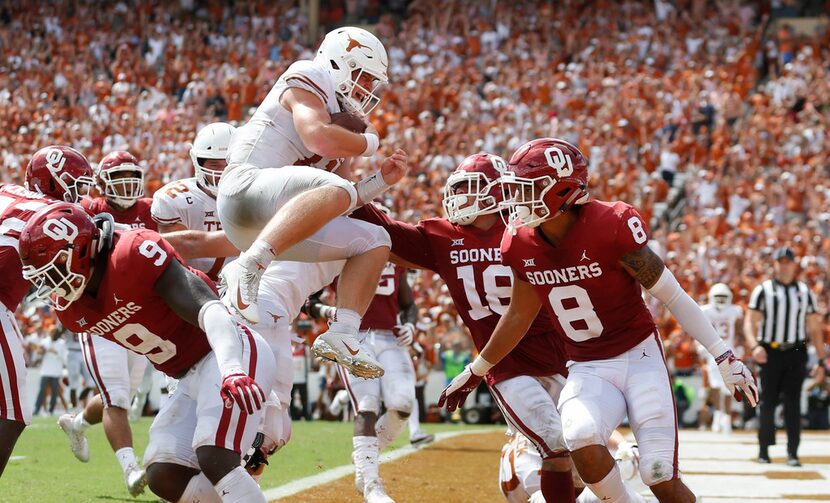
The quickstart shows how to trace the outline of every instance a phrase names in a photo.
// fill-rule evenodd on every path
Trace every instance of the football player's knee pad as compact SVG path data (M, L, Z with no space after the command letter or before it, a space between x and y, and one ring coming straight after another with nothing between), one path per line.
M107 389L109 400L104 400L104 408L117 407L123 409L129 409L131 404L131 390L119 386Z
M411 414L413 407L412 395L402 391L398 391L385 398L385 402L387 409L393 410L399 413L404 418L408 417Z
M362 397L358 400L357 407L359 413L370 413L378 415L380 411L380 399L376 396L368 395Z
M607 436L603 436L600 425L595 417L587 413L579 413L570 415L566 412L568 406L575 408L581 405L577 400L573 400L562 403L562 417L563 421L562 434L568 450L573 451L593 445L605 445L607 441Z
M639 446L639 470L642 481L649 486L670 480L676 476L675 463L676 446L675 441L676 436L675 425L667 426L642 427L637 431L636 435Z
M290 439L292 431L291 420L288 411L274 404L267 403L261 429L263 434L275 445L268 447L268 451L275 451L287 444Z
M381 247L386 247L391 249L391 238L388 232L383 228L379 226L358 220L351 220L352 223L358 225L352 225L350 231L352 232L352 236L348 244L346 256L351 258Z

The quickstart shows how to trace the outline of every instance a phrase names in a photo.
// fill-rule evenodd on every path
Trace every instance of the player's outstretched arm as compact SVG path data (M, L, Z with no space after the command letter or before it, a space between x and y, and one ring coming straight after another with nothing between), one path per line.
M507 310L498 323L486 346L471 364L466 366L464 370L446 387L439 398L438 407L445 406L450 413L463 405L469 393L476 389L483 377L490 369L501 361L518 343L522 339L541 308L541 303L532 287L529 283L520 280L514 279L510 304ZM518 277L514 271L514 278Z
M372 204L368 204L357 209L349 216L383 227L389 234L392 242L391 261L404 267L419 269L429 269L435 271L438 265L428 237L422 225L417 226L391 218Z
M236 323L230 314L214 293L202 279L186 268L178 260L173 260L155 283L154 290L179 317L203 330L214 353L223 379L221 391L226 407L230 407L234 401L249 414L261 408L265 400L265 395L258 385L243 369L243 347Z
M214 231L210 232L191 230L179 230L174 232L165 233L161 236L171 244L176 251L186 260L197 258L221 258L237 256L240 252L227 238L223 231Z
M754 378L748 368L734 356L733 352L720 337L697 304L680 285L673 274L665 266L662 260L647 245L621 257L619 262L628 272L633 277L655 297L665 305L687 333L699 342L714 356L726 383L734 393L737 400L741 400L739 390L746 396L752 406L757 405L758 393Z
M365 133L356 133L348 130L331 122L331 117L321 99L310 91L297 88L289 88L282 95L280 102L292 115L294 126L303 143L307 149L323 157L336 158L373 155L379 146L379 138L372 128Z

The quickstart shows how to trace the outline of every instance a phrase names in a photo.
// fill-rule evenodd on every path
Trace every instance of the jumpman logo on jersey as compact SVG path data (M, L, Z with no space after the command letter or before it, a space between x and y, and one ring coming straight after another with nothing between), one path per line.
M587 255L587 250L583 250L582 257L581 255L580 261L590 261L590 259Z
M646 357L649 357L649 354L648 356L644 347L642 350L641 360L642 359Z
M114 294L113 293L114 301L114 302L116 305L123 301L120 299Z

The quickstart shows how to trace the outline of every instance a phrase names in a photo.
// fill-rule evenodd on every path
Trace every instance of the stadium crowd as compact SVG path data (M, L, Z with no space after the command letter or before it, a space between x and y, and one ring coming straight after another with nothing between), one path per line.
M530 137L559 136L577 145L590 157L591 196L631 202L651 224L652 240L690 295L703 301L711 283L727 282L742 306L770 263L772 250L787 243L797 251L804 276L815 286L823 313L830 302L830 187L826 183L830 161L830 29L803 38L784 25L772 29L764 2L703 1L475 2L353 0L327 3L319 17L324 25L370 21L390 52L390 79L381 105L372 117L387 150L398 146L409 152L410 175L387 194L387 203L402 221L441 215L440 190L449 172L468 154L483 150L507 157ZM189 145L200 126L216 120L243 123L290 62L314 56L307 41L308 21L294 2L159 2L143 0L106 3L78 0L53 5L35 2L4 3L0 11L0 111L3 182L19 183L30 154L45 144L75 145L94 163L112 150L128 149L145 165L148 195L168 181L192 175ZM423 272L414 278L414 290L422 313L422 346L449 348L457 341L468 344L447 292L436 276ZM668 313L658 313L662 335L674 346L682 335ZM30 323L21 316L25 332L42 325L44 312ZM383 157L379 153L361 166L365 171Z

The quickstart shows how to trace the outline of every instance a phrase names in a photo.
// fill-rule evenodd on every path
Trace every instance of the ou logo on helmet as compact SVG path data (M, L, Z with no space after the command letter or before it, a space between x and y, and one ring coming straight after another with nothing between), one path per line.
M507 169L507 165L503 158L498 156L490 155L488 157L497 173L501 176Z
M556 170L558 177L561 178L569 176L574 172L571 157L567 154L563 153L559 147L554 146L546 149L544 154L549 166Z
M59 219L50 219L45 222L43 229L44 233L51 238L57 241L65 241L71 244L78 235L78 228L74 223L63 217Z
M61 172L66 161L61 150L57 149L51 149L46 152L45 156L46 166L49 171L54 174Z

